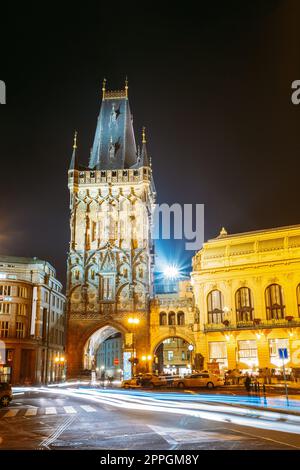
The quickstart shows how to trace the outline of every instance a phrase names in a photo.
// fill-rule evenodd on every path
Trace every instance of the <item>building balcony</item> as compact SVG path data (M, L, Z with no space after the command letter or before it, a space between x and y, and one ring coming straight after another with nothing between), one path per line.
M161 308L170 309L189 308L193 308L193 299L191 298L182 298L184 299L177 298L175 299L171 297L159 298L157 297L152 300L152 304L153 303L161 307Z
M280 319L276 320L262 320L259 322L257 321L229 322L227 326L222 323L218 324L212 324L212 323L204 325L204 332L232 331L243 330L256 330L278 328L293 328L300 327L300 318L293 318L293 320Z

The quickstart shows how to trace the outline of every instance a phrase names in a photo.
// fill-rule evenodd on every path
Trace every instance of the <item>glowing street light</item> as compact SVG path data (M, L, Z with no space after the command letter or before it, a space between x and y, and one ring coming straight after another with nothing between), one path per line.
M173 264L174 265L170 265L166 266L163 272L165 278L170 280L172 279L174 280L179 278L179 270L177 266Z

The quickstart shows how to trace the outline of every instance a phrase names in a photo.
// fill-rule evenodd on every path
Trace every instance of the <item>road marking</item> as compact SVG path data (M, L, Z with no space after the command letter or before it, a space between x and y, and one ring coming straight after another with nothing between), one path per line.
M155 432L165 439L172 446L180 444L189 443L220 441L246 440L248 438L241 436L235 436L231 434L227 434L216 432L205 431L184 429L180 428L171 428L159 426L154 426L150 425L149 427Z
M65 431L76 418L74 415L66 418L66 420L56 429L46 438L40 443L39 448L45 448L50 449L49 446Z
M18 414L19 409L12 409L8 411L4 414L4 416L2 417L8 418L16 416L17 412Z
M273 439L262 436L257 435L247 432L243 431L239 431L235 429L231 431L235 433L237 433L244 434L252 437L256 439L264 439L270 441L287 446L294 447L292 448L300 449L300 447L298 446ZM229 429L230 430L229 428L225 428L225 429Z
M89 405L81 405L79 406L87 412L95 412L98 411Z
M57 411L55 407L49 407L45 408L45 414L57 414Z
M27 409L24 416L36 416L37 414L38 408L29 408L31 409Z
M65 410L67 414L74 414L78 412L73 408L75 407L69 406L65 406L64 409Z

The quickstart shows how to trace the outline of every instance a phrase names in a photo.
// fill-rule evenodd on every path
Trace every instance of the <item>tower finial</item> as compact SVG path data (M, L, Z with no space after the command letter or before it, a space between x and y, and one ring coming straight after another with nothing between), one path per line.
M145 127L143 127L142 130L142 143L145 144L146 144L146 138L145 131Z
M125 87L126 99L128 96L128 78L126 74L125 81Z
M78 134L76 130L75 129L73 143L73 148L74 150L77 149L77 134Z
M102 99L105 99L106 83L106 78L103 79L102 90Z

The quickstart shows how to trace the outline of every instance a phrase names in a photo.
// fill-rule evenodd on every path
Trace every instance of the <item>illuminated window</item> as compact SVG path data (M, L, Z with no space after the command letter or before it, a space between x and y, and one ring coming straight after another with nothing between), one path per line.
M0 302L0 314L9 314L11 311L11 304L7 303Z
M4 285L0 285L0 295L9 296L11 295L11 286Z
M168 361L172 361L174 356L174 352L172 351L167 351L168 359Z
M27 315L27 305L25 304L17 304L17 314L20 315L25 315L23 316Z
M256 340L246 340L244 341L238 341L239 358L242 363L245 360L255 360L256 363L257 355L257 345Z
M159 318L160 320L160 325L163 326L167 325L167 314L164 312L160 312Z
M174 326L176 323L175 312L170 312L168 316L168 323L170 326Z
M181 311L177 313L177 323L179 326L183 326L185 323L185 317L184 312Z
M281 286L277 284L273 284L268 286L265 292L266 305L267 317L268 320L273 319L283 319L285 314L285 307L284 302L283 291Z
M222 323L223 319L223 294L218 290L212 290L208 295L207 299L208 317L208 323Z
M209 342L209 356L210 362L217 362L224 367L228 367L227 353L227 349L226 342L219 341L215 342Z
M16 322L16 338L20 339L24 338L25 334L25 332L24 323L22 322Z
M115 284L114 279L114 275L102 275L101 278L100 286L101 292L101 299L104 301L110 301L114 300L114 294L115 296L114 289Z
M9 322L7 321L1 321L0 324L0 337L3 338L8 338L9 328Z
M253 314L252 297L250 289L246 287L241 287L243 288L238 289L235 295L236 310L236 314L237 322L252 321L253 319Z
M18 297L27 298L27 288L25 287L18 286L18 290L17 295Z
M299 318L300 316L300 283L297 287L297 297L298 313Z
M274 358L279 360L279 349L283 348L288 350L288 357L289 355L289 340L287 339L270 339L269 342L269 346L270 358Z

